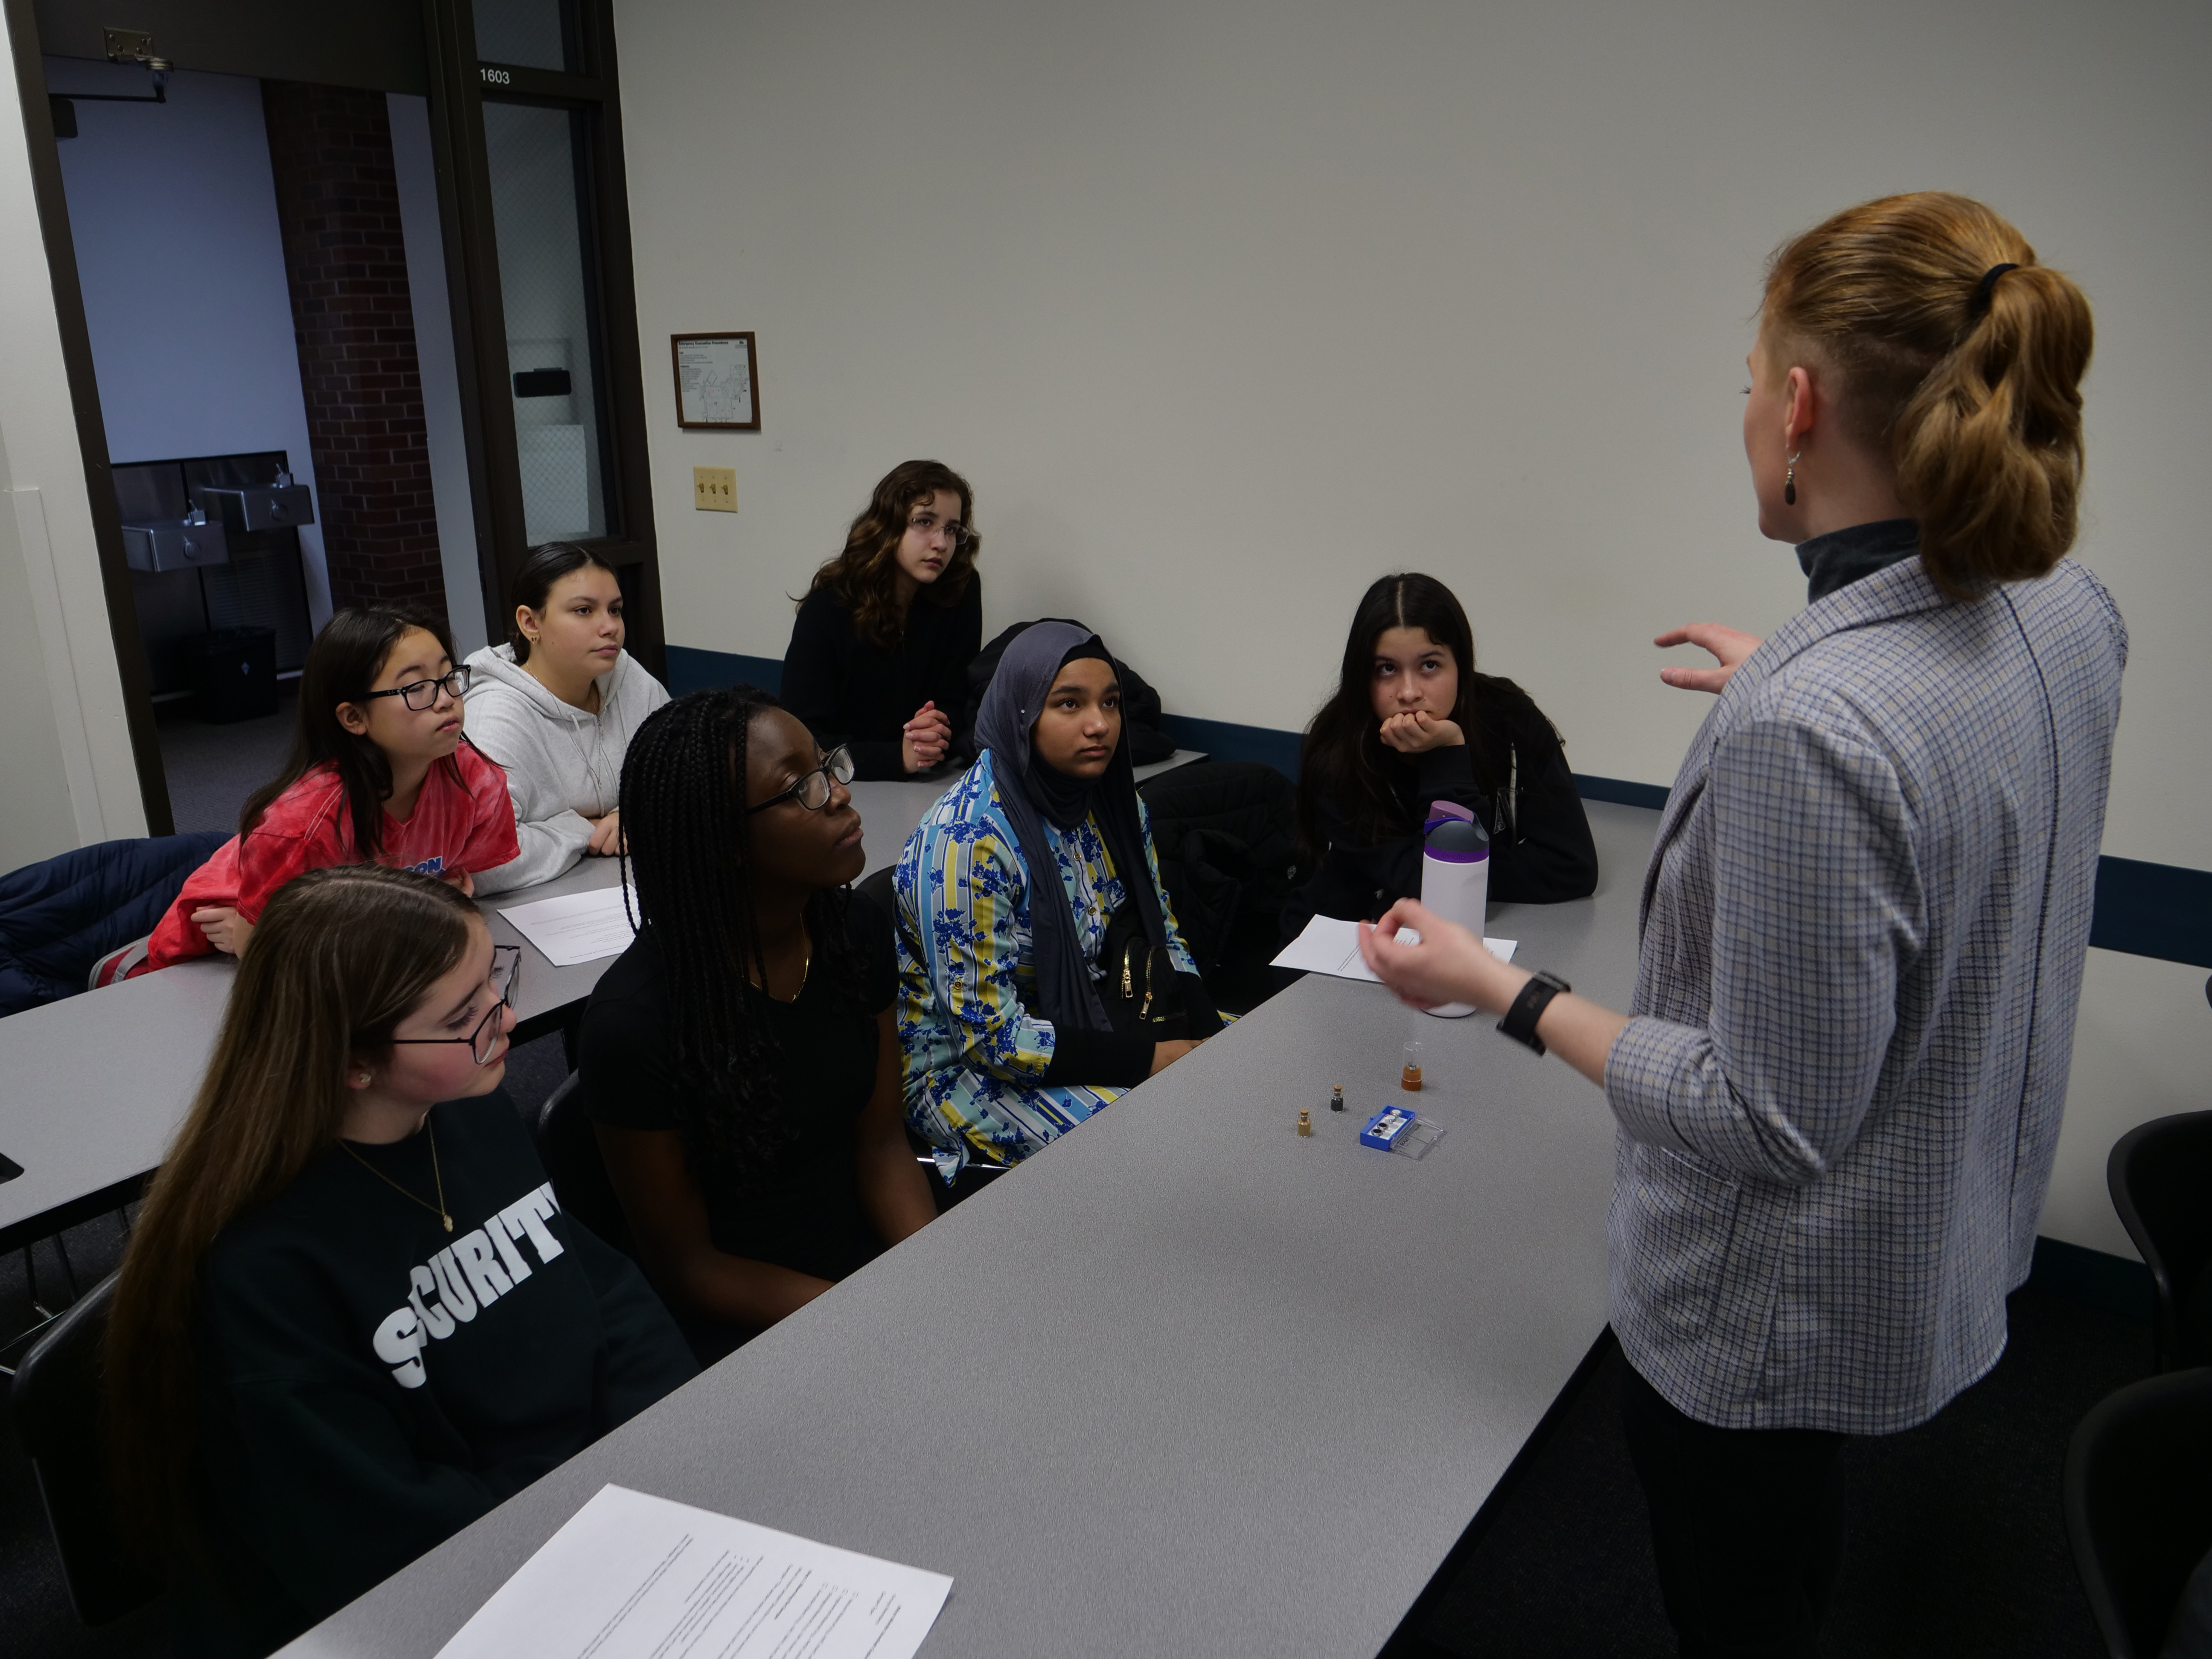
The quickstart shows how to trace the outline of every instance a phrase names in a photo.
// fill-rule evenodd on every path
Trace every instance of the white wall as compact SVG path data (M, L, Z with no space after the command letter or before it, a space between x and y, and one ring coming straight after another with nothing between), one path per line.
M1707 703L1659 686L1654 632L1705 617L1766 631L1804 602L1791 551L1757 538L1740 445L1740 387L1764 256L1829 210L1887 191L1946 187L1989 200L2085 285L2099 316L2082 556L2112 586L2134 632L2106 851L2212 867L2212 802L2201 669L2212 617L2196 494L2205 468L2195 390L2212 380L2204 283L2212 265L2212 10L2180 0L2115 5L1644 3L1598 0L1534 7L1222 0L935 0L790 6L714 0L623 0L618 6L631 216L668 635L677 644L780 657L801 586L890 465L932 454L969 475L985 538L985 627L1050 611L1098 625L1185 714L1298 728L1328 683L1354 596L1384 570L1428 568L1469 602L1483 665L1526 684L1565 730L1577 771L1664 784ZM2102 1148L2205 1075L2202 971L2095 953L2089 976L2069 1135L2048 1224L2062 1237L2124 1249L2102 1194ZM672 331L757 330L764 425L757 436L678 432L663 345ZM738 515L691 509L695 464L738 469Z
M8 867L100 839L143 834L145 827L101 581L52 293L33 193L17 83L10 75L0 92L0 447L9 507L0 527L0 605L20 631L26 604L36 626L36 673L10 651L9 719L0 722L0 759L9 786L0 795L0 855Z
M70 849L79 842L46 657L40 636L40 607L16 511L0 512L0 706L9 712L0 726L0 769L10 781L4 811L0 811L0 871L10 871ZM17 503L3 448L0 448L0 494L10 506ZM21 505L34 514L40 510L40 495L31 489ZM41 565L51 557L40 550Z
M2113 585L2136 635L2108 851L2212 866L2212 794L2193 666L2212 624L2194 494L2203 446L2191 392L2212 375L2202 294L2211 261L2212 10L2179 0L2121 6L1702 3L1579 0L1547 7L1164 0L1101 7L1024 0L855 0L833 6L630 0L618 7L631 216L671 641L780 656L795 592L890 464L930 453L969 474L985 537L987 627L1048 610L1083 616L1121 644L1178 712L1281 728L1302 726L1328 677L1353 597L1377 573L1409 566L1443 574L1471 605L1484 664L1523 682L1565 731L1578 771L1666 783L1705 705L1657 684L1654 632L1703 616L1768 629L1804 601L1791 552L1756 537L1740 449L1738 390L1763 258L1779 240L1832 210L1882 191L1940 185L1989 199L2085 284L2099 312L2085 557ZM757 329L765 428L757 437L678 433L663 344L672 331ZM691 510L690 468L712 461L738 469L736 518Z
M118 463L283 449L297 481L313 488L315 480L259 83L252 78L180 71L172 76L166 106L79 104L79 136L58 144L110 459ZM146 89L143 70L52 57L45 64L51 90L136 93ZM320 524L300 530L311 621L319 629L331 610Z

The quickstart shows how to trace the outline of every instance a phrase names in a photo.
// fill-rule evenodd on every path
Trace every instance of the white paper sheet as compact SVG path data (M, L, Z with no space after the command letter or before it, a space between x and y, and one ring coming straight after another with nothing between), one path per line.
M603 1487L500 1589L440 1652L439 1659L642 1659L681 1655L746 1659L912 1659L953 1586L950 1577L894 1564L610 1484Z
M1359 952L1356 922L1316 915L1298 936L1273 960L1273 966L1378 983ZM1517 947L1516 940L1486 937L1484 945L1501 961L1510 962ZM1419 934L1413 929L1404 928L1397 937L1409 942L1418 942Z
M618 884L610 887L546 899L501 910L501 914L555 966L572 966L620 953L630 945L635 933L624 911L623 887Z

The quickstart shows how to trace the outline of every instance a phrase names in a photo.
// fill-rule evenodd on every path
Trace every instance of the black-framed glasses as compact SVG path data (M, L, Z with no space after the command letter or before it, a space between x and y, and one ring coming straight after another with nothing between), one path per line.
M475 1029L467 1036L433 1039L392 1039L393 1045L423 1046L461 1043L468 1045L476 1064L487 1065L495 1051L502 1033L500 1015L513 1006L519 977L520 946L495 946L489 981L500 995Z
M363 701L392 696L399 696L408 709L419 713L435 706L441 689L457 699L465 696L470 686L473 671L465 665L453 669L444 676L412 682L397 688L368 692L363 696Z
M828 805L835 785L848 785L854 780L854 763L848 748L841 744L830 751L820 766L807 772L785 789L765 800L746 807L747 815L757 813L788 799L794 799L807 811L821 811Z

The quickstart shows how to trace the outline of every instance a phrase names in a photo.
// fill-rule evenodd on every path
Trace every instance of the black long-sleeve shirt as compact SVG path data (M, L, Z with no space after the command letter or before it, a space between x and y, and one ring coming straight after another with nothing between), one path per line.
M824 749L840 742L850 746L860 780L905 777L901 745L902 727L927 702L933 702L957 725L968 696L967 669L981 648L980 578L971 574L965 590L951 605L941 608L919 594L908 608L905 634L892 652L860 636L845 604L827 587L811 592L799 606L783 665L781 699L812 732Z
M213 1519L216 1582L186 1588L181 1646L190 1652L263 1654L362 1593L691 1376L696 1367L674 1322L631 1263L562 1212L511 1101L500 1093L433 1108L429 1130L393 1145L332 1146L273 1202L236 1218L219 1237L203 1271L195 1326L203 1431L195 1468ZM429 1206L441 1183L452 1232Z
M1403 831L1371 842L1359 836L1341 804L1322 798L1316 814L1327 846L1312 880L1293 895L1284 914L1285 936L1294 937L1316 914L1350 920L1375 920L1401 897L1419 897L1421 884L1422 824L1431 800L1449 800L1474 811L1492 839L1487 896L1494 902L1547 903L1588 896L1597 884L1597 861L1592 834L1557 732L1535 703L1510 681L1486 677L1476 702L1486 777L1478 777L1474 750L1463 744L1390 760Z

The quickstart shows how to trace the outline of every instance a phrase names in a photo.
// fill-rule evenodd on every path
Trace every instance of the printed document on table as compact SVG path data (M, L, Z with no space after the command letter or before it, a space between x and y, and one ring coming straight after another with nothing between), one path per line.
M953 1585L951 1577L878 1559L610 1484L603 1487L496 1592L441 1651L438 1659L670 1659L680 1654L722 1659L909 1659L930 1630Z
M1272 965L1370 982L1379 982L1360 954L1356 922L1316 915L1296 939L1274 959ZM1486 937L1484 945L1501 961L1510 962L1517 947L1516 940ZM1405 942L1419 942L1419 933L1412 928L1401 928L1397 938Z
M572 966L621 953L632 943L635 933L625 911L623 885L617 885L547 899L501 910L501 914L556 967ZM630 909L636 909L633 896Z

